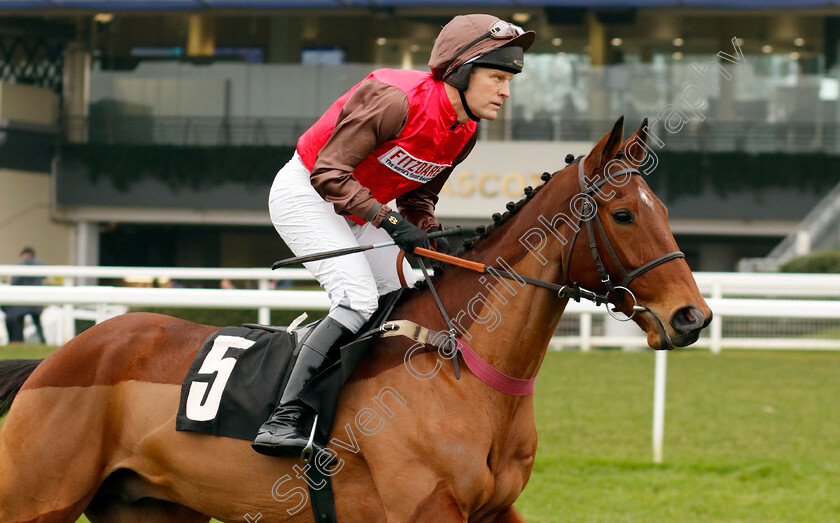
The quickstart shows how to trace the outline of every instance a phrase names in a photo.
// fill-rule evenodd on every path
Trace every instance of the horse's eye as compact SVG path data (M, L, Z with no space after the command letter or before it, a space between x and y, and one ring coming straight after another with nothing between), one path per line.
M618 211L612 215L614 221L619 224L626 225L634 223L635 218L632 212L628 211Z

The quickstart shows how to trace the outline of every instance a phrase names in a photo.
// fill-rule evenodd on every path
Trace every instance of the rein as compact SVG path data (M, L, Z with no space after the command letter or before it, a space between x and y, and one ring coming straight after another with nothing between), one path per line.
M559 298L569 298L578 301L585 299L592 301L597 305L609 302L607 294L598 294L581 287L575 283L562 285L522 275L516 273L449 255L423 248L415 248L414 253L416 255L433 259L481 273L491 274L497 278L505 278L525 284L529 284L557 292Z

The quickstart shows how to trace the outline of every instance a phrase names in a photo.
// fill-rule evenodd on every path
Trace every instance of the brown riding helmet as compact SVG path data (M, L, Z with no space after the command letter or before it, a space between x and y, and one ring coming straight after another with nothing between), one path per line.
M428 65L435 79L442 80L446 78L467 62L473 62L484 55L501 48L517 46L526 51L534 42L536 34L532 31L524 31L519 27L504 21L493 15L482 14L458 15L443 27L433 47ZM508 65L503 61L487 63L488 66L505 69L518 74L522 69L522 61L512 59Z

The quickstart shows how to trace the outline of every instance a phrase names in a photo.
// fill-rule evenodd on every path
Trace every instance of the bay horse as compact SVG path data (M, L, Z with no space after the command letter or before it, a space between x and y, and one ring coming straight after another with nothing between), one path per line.
M174 430L181 385L202 341L218 329L162 315L135 313L118 316L84 331L43 361L13 360L0 363L0 415L12 404L0 435L0 522L72 522L83 513L93 522L198 522L216 518L223 521L313 521L306 494L307 469L299 459L265 457L253 451L247 441ZM397 336L380 338L343 388L330 444L339 459L331 471L337 512L342 522L524 522L513 505L525 487L534 464L537 442L532 394L512 395L495 390L462 365L460 380L435 350L411 350L412 340ZM504 264L512 273L556 284L575 284L606 297L644 330L651 348L668 349L693 343L712 316L667 225L667 212L636 169L645 154L646 123L622 145L622 120L589 152L530 190L462 253L463 258L490 265ZM566 303L555 291L516 280L483 277L451 265L432 280L446 311L459 328L460 338L497 371L522 380L536 377ZM429 288L414 290L390 314L442 332L448 328ZM580 221L584 213L594 211L598 226L594 235ZM599 272L630 290L604 281ZM582 186L592 198L581 198Z

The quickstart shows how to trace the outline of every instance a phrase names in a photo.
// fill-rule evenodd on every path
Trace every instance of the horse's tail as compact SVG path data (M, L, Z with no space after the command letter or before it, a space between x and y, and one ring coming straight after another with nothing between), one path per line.
M43 360L15 359L10 360L0 360L0 417L4 416L9 410L13 400L26 380Z

